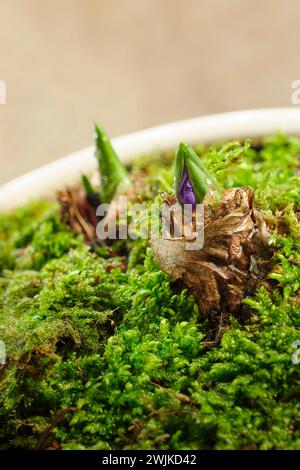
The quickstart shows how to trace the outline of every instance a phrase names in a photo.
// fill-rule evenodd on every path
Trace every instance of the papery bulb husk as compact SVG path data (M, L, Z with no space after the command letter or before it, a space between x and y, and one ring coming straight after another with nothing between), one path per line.
M251 295L266 276L268 261L271 257L271 252L267 241L269 234L262 214L253 208L253 190L249 188L233 188L224 191L217 207L214 211L209 204L204 201L204 212L205 216L204 229L204 244L202 249L196 250L186 250L186 240L163 239L159 238L150 240L153 254L161 269L168 273L175 279L181 279L186 287L192 291L199 306L200 311L203 316L218 312L238 313L242 299L247 295Z

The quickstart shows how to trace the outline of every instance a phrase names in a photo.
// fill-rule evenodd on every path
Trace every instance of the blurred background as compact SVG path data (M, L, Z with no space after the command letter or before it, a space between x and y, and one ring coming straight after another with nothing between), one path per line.
M1 27L0 32L0 79L5 81L7 90L6 105L0 105L0 183L57 158L91 144L93 123L99 120L112 136L167 122L210 113L249 108L277 106L291 106L291 81L300 79L299 58L300 28L299 24L300 0L5 0L0 0Z

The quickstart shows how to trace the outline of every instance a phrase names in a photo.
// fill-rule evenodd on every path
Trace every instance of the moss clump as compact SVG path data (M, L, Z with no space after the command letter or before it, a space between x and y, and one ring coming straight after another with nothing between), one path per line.
M299 227L300 193L300 140L278 135L269 139L258 149L235 144L199 150L206 166L224 187L251 185L255 191L256 205L262 208L272 230L270 242L274 247L273 272L269 274L275 285L271 293L262 287L254 298L243 300L253 313L244 325L232 317L218 347L207 349L205 339L209 324L199 321L199 312L193 297L177 285L155 265L146 242L139 240L114 244L113 253L104 247L94 252L61 221L57 205L48 201L40 201L0 217L0 339L6 343L7 363L0 367L0 448L61 447L67 449L206 449L274 448L300 449L300 365L292 364L293 342L300 339L299 287L300 283ZM148 182L146 198L172 185L172 152L151 159L143 158L134 164L132 170ZM46 430L56 421L55 429Z

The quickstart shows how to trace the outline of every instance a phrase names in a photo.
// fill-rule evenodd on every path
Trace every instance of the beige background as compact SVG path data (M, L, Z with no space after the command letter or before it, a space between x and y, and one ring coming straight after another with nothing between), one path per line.
M112 136L169 121L221 111L269 106L291 106L291 81L300 78L299 60L300 50L300 0L64 0L0 0L0 79L7 83L7 105L0 105L0 183L33 168L91 143L93 122L99 120Z

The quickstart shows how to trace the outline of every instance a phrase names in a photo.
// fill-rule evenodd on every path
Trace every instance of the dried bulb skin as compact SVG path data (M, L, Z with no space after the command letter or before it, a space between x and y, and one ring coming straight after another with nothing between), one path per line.
M150 241L154 256L162 270L166 271L175 279L181 279L188 288L193 292L201 312L205 316L215 311L237 313L244 296L248 294L249 289L254 290L260 279L265 276L265 272L253 273L251 269L252 258L257 250L266 258L270 258L270 253L267 242L267 230L261 228L265 223L261 215L253 210L253 191L249 188L232 188L224 192L217 208L214 213L207 204L205 210L204 247L199 250L185 250L185 240L178 240L154 239Z

